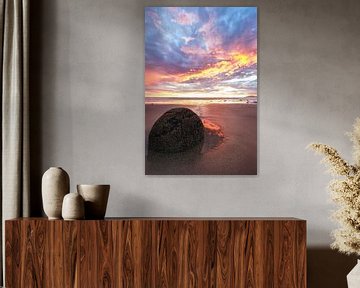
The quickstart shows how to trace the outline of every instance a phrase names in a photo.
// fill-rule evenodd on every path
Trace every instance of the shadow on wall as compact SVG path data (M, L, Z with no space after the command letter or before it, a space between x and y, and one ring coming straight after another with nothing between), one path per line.
M42 142L41 144L42 126L41 84L42 50L42 24L42 18L44 14L43 7L43 0L31 2L30 9L31 20L30 24L29 63L29 94L30 100L29 102L30 116L30 184L31 197L30 198L30 216L41 216L42 211L41 190L41 181L42 173L41 169L42 155Z
M347 288L346 276L352 269L356 263L356 256L348 256L335 251L328 248L311 248L307 250L307 261L308 265L307 270L308 288Z

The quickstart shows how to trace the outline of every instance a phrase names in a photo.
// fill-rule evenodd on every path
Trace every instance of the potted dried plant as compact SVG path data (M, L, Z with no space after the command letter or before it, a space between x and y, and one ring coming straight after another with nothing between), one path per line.
M349 163L343 159L335 148L324 144L316 143L312 143L307 147L324 156L324 161L330 168L330 172L334 177L329 186L332 200L338 205L338 209L333 213L333 218L342 226L331 233L335 241L331 245L332 248L346 254L355 254L360 257L360 118L357 118L354 124L352 132L348 134L353 144L353 152L354 164ZM360 264L359 260L357 266L347 275L348 285L349 288L356 287L360 287Z

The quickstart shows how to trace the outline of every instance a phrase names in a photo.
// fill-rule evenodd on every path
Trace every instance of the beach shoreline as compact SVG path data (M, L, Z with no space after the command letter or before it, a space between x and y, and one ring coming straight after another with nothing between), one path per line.
M146 175L257 175L257 104L226 104L212 103L204 105L145 104L145 152L146 156L145 163L145 169ZM185 107L190 109L200 117L205 125L205 133L209 133L208 134L201 148L192 151L170 154L165 154L149 152L147 148L148 136L152 126L159 117L167 111L176 107Z

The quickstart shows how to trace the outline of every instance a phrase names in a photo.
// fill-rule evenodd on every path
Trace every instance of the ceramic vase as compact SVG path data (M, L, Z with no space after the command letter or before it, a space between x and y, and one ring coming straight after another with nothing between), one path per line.
M348 288L356 288L360 287L360 259L359 261L358 259L357 264L350 272L347 276L347 278Z
M70 193L64 196L62 207L62 216L64 220L78 220L83 219L85 215L84 208L84 201L81 195L80 194L75 192L76 193Z
M43 206L45 213L49 219L61 219L62 205L64 196L69 193L69 177L66 171L59 167L50 167L44 174L42 178L42 194Z
M78 193L82 196L85 202L85 219L103 219L105 215L108 199L110 189L110 185L90 185L80 184L82 185L77 185L77 189Z

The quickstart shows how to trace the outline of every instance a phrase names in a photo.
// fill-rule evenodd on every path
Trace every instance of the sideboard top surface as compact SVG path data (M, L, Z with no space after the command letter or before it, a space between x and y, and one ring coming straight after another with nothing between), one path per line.
M77 221L298 221L302 222L302 221L306 222L306 220L292 217L110 217L103 220L74 220ZM27 218L18 218L6 220L7 221L29 221L33 220L42 221L65 221L61 219L55 220L49 220L44 217L37 217L35 218L31 217Z

